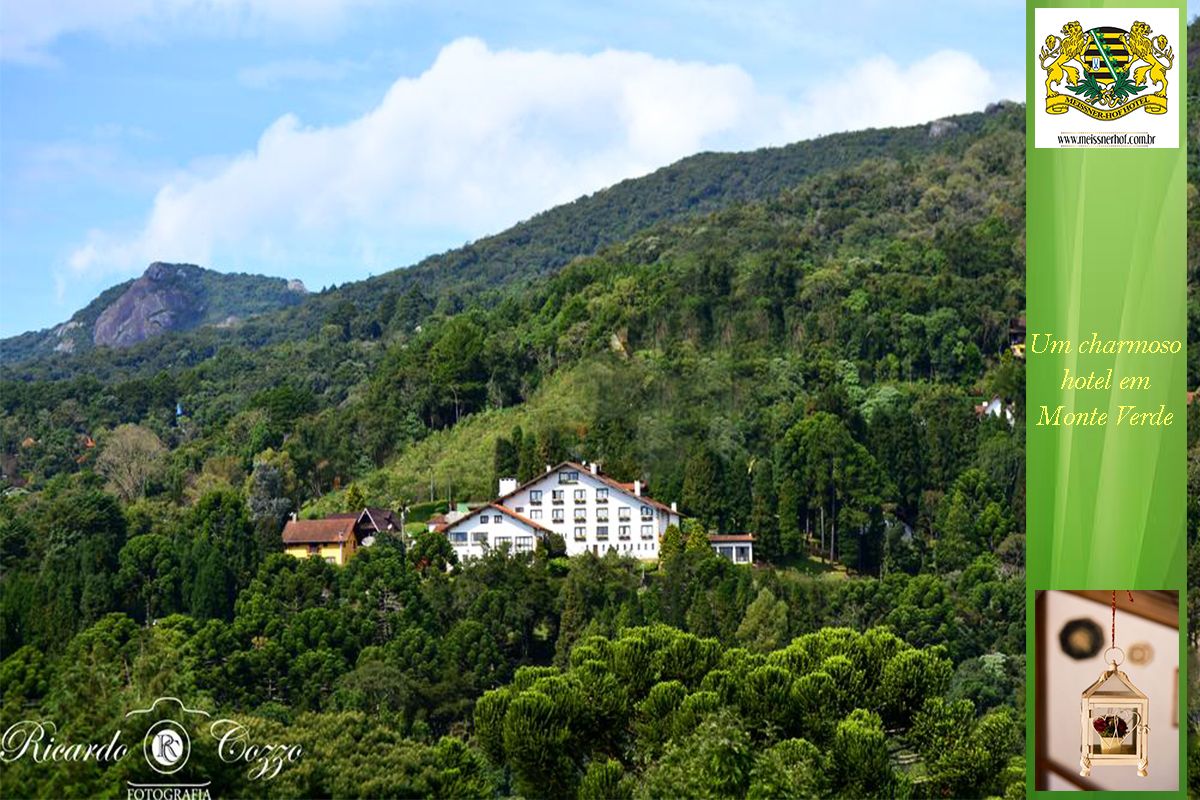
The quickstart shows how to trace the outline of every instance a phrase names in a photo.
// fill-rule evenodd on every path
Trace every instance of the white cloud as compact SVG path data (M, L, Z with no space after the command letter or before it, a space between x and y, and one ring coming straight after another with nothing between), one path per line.
M156 259L261 269L319 262L377 269L402 266L416 254L495 231L546 208L705 149L732 149L784 143L836 130L921 122L955 112L977 109L1001 96L1019 96L1020 84L1002 86L966 54L945 51L903 68L880 56L821 80L806 98L780 98L760 91L747 73L736 66L673 61L635 52L607 51L592 55L490 49L478 39L460 39L445 47L425 74L396 81L376 108L342 125L309 128L293 115L281 117L262 133L254 150L178 174L159 189L143 227L130 234L94 230L68 259L73 273L135 270Z
M224 35L258 35L279 28L311 34L322 34L339 25L353 7L370 4L376 0L55 0L49 3L30 0L4 0L0 5L0 60L34 64L52 64L54 60L48 49L61 37L81 33L95 34L114 40L151 39L173 30Z

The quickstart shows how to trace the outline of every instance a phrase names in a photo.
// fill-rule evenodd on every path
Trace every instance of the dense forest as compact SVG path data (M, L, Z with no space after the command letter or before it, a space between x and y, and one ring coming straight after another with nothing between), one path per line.
M1004 104L944 125L844 135L754 154L704 155L542 215L512 230L406 270L320 293L237 326L170 333L146 344L6 363L0 375L0 464L7 483L0 502L0 727L30 716L55 720L62 738L105 739L130 711L168 694L236 718L264 739L300 743L308 755L269 781L255 780L197 739L192 762L219 795L299 797L1023 797L1025 792L1024 367L1009 351L1009 326L1024 310L1024 108ZM529 556L496 555L464 565L423 520L454 502L488 500L499 475L525 476L564 457L599 461L620 480L642 479L689 516L658 564L592 554L567 559L553 540ZM289 514L353 510L369 504L409 510L405 536L385 536L341 567L282 555L279 530ZM17 763L0 772L5 797L120 795L133 764ZM760 565L735 567L708 548L706 531L755 531ZM975 403L995 396L1012 403L1014 419L976 414ZM1197 275L1195 205L1189 207L1189 286ZM1200 450L1192 446L1188 485L1200 486Z

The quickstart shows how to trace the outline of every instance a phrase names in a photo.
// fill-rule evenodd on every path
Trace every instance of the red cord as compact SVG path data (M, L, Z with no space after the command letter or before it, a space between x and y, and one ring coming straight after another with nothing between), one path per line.
M1111 600L1112 616L1111 641L1112 649L1116 649L1115 640L1115 627L1116 605L1116 597L1117 593L1115 589L1112 593L1112 602ZM1134 599L1131 591L1127 590L1126 589L1130 604L1134 602Z

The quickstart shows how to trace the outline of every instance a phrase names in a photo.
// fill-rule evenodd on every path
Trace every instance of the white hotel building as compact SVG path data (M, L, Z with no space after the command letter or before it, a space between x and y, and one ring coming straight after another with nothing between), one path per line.
M610 550L639 559L658 559L660 538L669 525L679 525L680 516L674 503L668 506L646 495L641 481L621 483L603 473L598 464L563 462L520 486L515 479L500 479L499 498L486 505L441 526L461 560L481 556L507 543L514 553L533 550L537 540L553 531L564 538L568 555L578 555L589 551L600 556Z

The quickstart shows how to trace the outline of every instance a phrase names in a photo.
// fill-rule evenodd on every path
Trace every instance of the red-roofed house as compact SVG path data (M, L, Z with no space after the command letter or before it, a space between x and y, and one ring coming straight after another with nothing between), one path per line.
M287 522L282 533L285 552L297 558L318 557L338 566L344 565L360 545L356 532L357 515L333 518L309 520L292 519Z
M474 510L445 525L443 529L461 561L477 558L499 549L506 545L511 553L526 553L534 550L538 541L551 532L548 528L498 503L492 503Z

